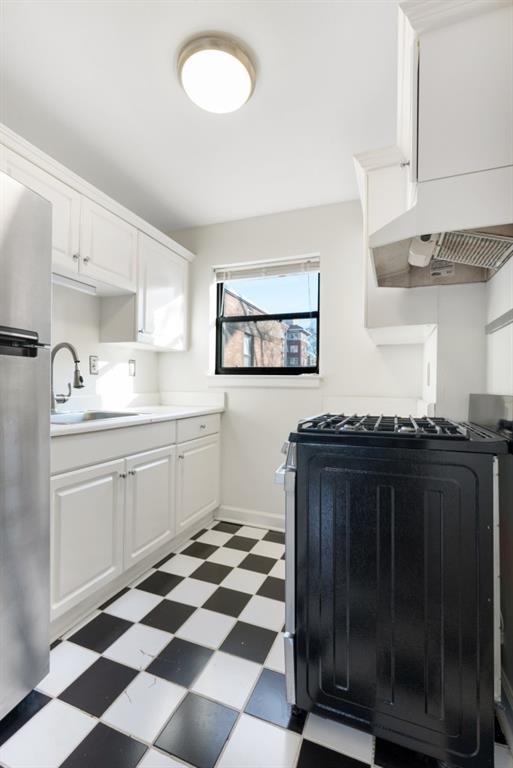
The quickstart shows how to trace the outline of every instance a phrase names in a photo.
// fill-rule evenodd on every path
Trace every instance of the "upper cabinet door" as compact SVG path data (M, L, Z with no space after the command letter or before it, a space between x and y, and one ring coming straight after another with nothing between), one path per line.
M80 211L81 195L74 190L32 163L6 148L2 148L2 166L7 173L22 184L46 199L52 204L52 266L54 272L78 272L78 264Z
M513 69L512 65L513 35L513 6L509 5L500 9L486 12L420 35L418 106L418 180L423 181L502 167L513 163Z
M82 201L80 240L80 272L96 280L124 291L136 292L137 229L100 205L84 197Z
M138 320L138 340L164 349L183 350L187 349L187 322L188 262L149 236L139 232Z

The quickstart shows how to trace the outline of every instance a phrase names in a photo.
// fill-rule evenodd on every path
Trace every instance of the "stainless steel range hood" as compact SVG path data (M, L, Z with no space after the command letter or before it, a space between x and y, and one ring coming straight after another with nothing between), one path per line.
M400 287L404 288L462 283L484 282L490 279L513 255L513 223L502 226L496 226L446 232L428 233L373 248L372 252L377 282L380 287Z

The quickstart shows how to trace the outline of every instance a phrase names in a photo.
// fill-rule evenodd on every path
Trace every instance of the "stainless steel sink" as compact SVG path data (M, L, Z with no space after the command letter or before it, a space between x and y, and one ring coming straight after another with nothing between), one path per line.
M83 423L92 421L121 418L138 415L138 414L132 412L114 411L92 411L76 412L71 412L53 413L50 417L51 424L70 424Z

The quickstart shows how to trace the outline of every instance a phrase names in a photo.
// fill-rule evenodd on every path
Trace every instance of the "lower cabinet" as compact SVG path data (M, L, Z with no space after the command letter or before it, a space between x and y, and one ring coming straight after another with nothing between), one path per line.
M191 525L204 515L216 508L219 504L219 475L220 447L219 434L179 444L177 448L178 452L177 469L177 533Z
M121 574L123 567L123 517L125 486L123 479L125 460L118 460L71 472L53 477L51 483L52 506L51 519L51 618L56 618Z
M175 462L176 450L173 446L146 452L128 458L126 463L127 479L125 549L124 565L128 568L174 536L175 532Z

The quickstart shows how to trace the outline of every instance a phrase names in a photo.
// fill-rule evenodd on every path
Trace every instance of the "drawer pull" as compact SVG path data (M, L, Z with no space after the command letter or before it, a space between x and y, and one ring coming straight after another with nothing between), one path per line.
M185 458L183 454L179 454L178 457L178 459L183 460Z
M203 430L207 428L207 425L203 423L201 424L200 425L200 430Z
M119 478L122 479L126 479L127 475L127 474L123 472L124 473L119 473Z

